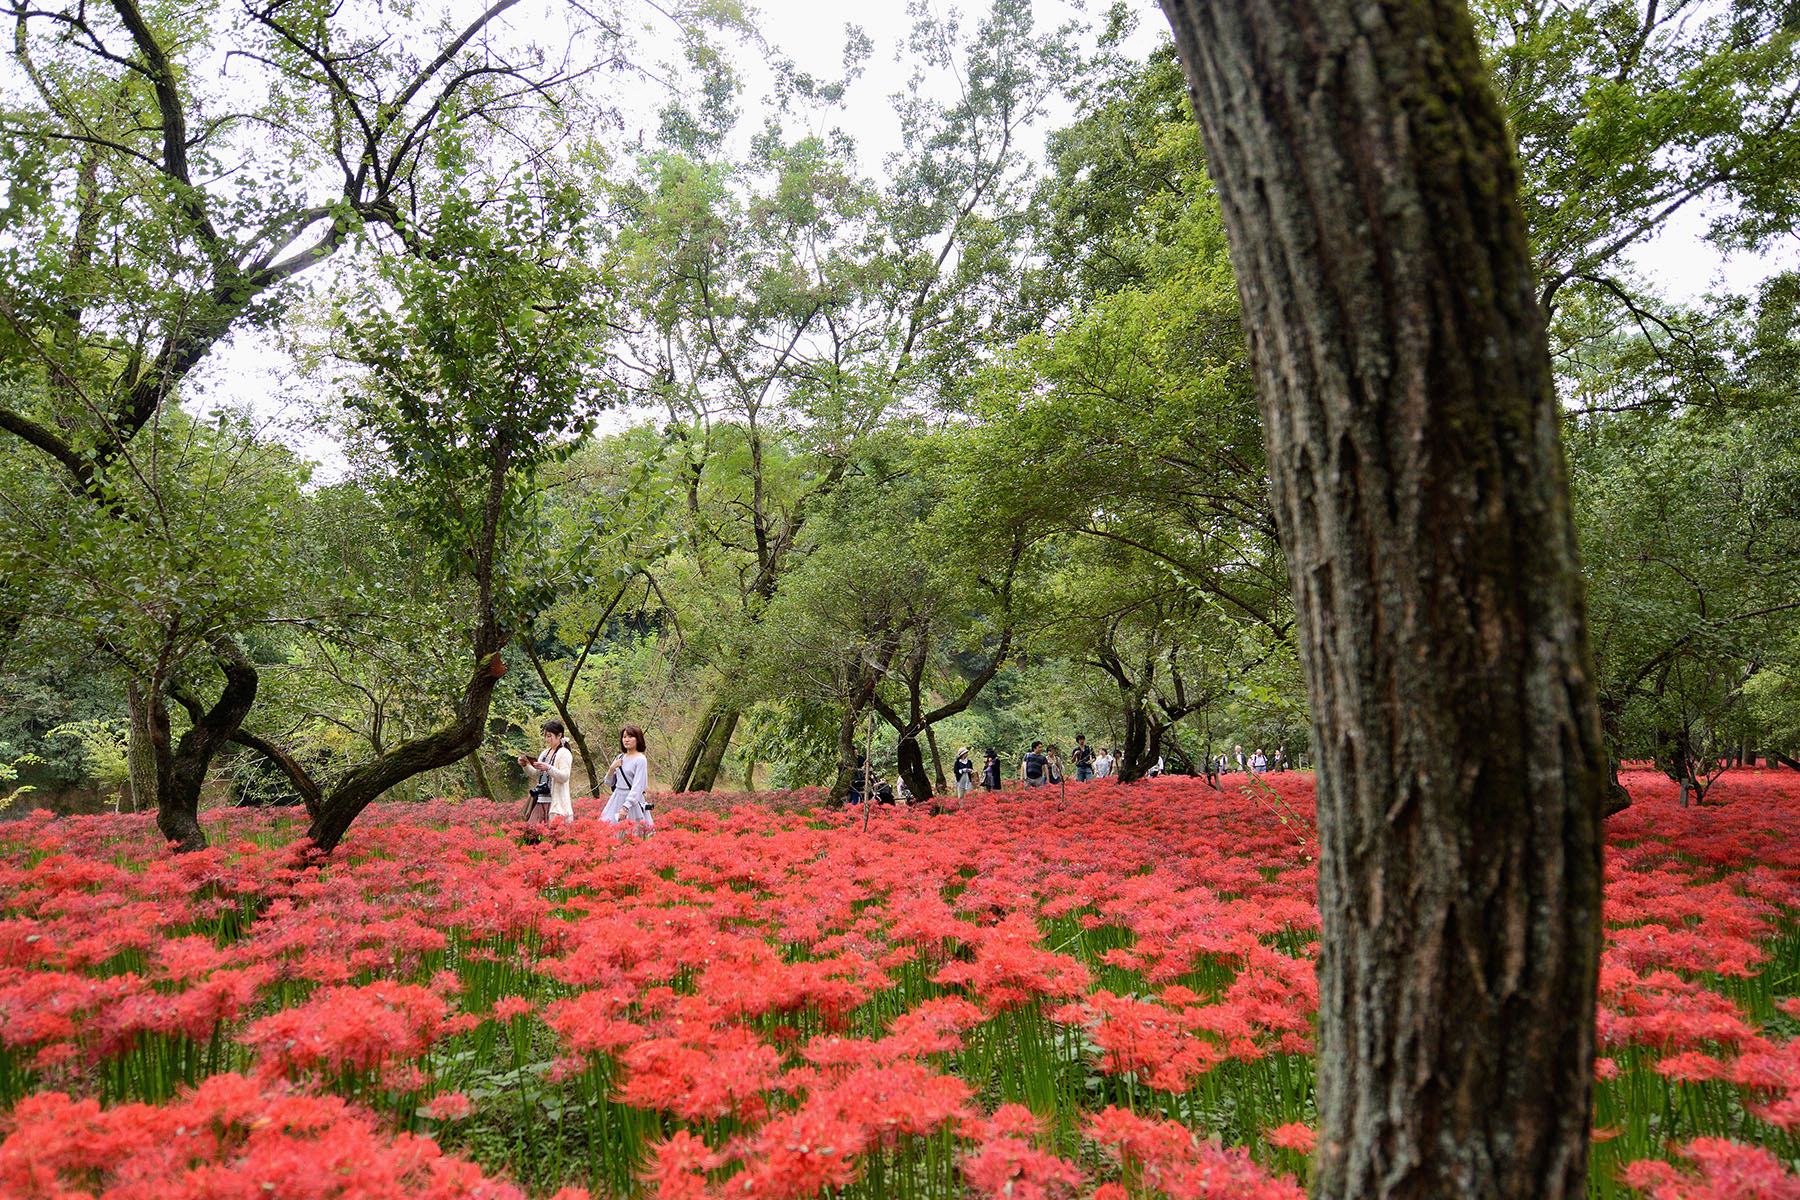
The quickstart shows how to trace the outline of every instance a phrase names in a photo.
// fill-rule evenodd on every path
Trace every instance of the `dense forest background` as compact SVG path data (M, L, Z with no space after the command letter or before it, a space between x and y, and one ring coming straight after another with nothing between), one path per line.
M1134 13L1119 4L1091 27L1036 28L1028 4L1002 0L962 21L921 10L906 49L919 74L896 98L904 146L870 177L833 115L876 48L852 29L840 80L808 76L756 41L753 17L714 6L674 13L680 70L650 71L626 21L595 18L554 55L507 28L503 4L465 26L409 9L410 41L355 27L319 3L225 13L208 26L176 8L22 13L0 131L10 169L0 239L0 783L15 813L64 792L170 812L218 801L305 803L329 841L373 799L518 794L539 721L560 715L578 741L577 793L596 792L622 722L643 725L660 788L844 786L851 757L873 734L877 765L938 789L958 746L995 747L1009 767L1032 738L1123 747L1127 779L1162 758L1181 771L1236 745L1305 754L1308 734L1286 571L1268 510L1262 438L1222 225L1173 51L1133 52ZM1477 2L1472 7L1521 152L1526 210L1562 400L1606 732L1616 758L1649 758L1698 793L1731 757L1800 751L1800 273L1775 269L1750 292L1668 297L1633 265L1677 214L1706 211L1716 244L1784 260L1800 213L1800 17L1790 3ZM310 429L342 450L324 473L249 410L212 407L189 375L235 332L277 335L305 373ZM221 84L207 66L228 53L254 65L250 83ZM608 97L651 95L656 118L640 131ZM741 65L754 59L778 85L751 99Z

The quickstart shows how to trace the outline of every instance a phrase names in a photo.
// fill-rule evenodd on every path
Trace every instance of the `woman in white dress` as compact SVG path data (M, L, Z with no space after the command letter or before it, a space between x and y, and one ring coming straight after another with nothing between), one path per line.
M529 795L531 802L526 814L526 824L547 823L556 818L572 822L574 818L570 788L572 769L572 752L564 743L564 726L557 719L549 719L542 726L546 749L534 760L522 754L517 760L526 772L538 772L538 778Z
M607 772L606 781L614 790L602 813L602 819L613 824L625 820L651 829L653 822L645 799L648 777L645 739L641 728L628 724L620 732L621 753L615 757Z

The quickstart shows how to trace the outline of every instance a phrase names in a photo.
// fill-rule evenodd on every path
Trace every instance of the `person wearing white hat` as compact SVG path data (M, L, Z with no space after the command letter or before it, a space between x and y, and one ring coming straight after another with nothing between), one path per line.
M969 747L964 747L959 750L953 766L954 782L955 791L959 802L974 790L974 775L975 771Z

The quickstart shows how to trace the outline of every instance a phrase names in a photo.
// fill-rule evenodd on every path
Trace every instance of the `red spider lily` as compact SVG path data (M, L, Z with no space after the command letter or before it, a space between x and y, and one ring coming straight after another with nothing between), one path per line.
M380 983L361 987L330 987L308 1002L261 1019L250 1026L241 1040L262 1052L265 1062L277 1070L289 1071L323 1067L333 1072L372 1070L394 1059L406 1060L418 1057L446 1033L448 1006L441 996L427 987L407 984Z
M1089 1117L1083 1136L1101 1145L1108 1157L1122 1166L1131 1165L1139 1170L1147 1186L1175 1200L1298 1200L1305 1194L1292 1180L1275 1176L1253 1162L1242 1149L1225 1149L1200 1139L1180 1122L1147 1118L1112 1106Z
M1269 1130L1264 1135L1264 1140L1272 1146L1304 1153L1311 1153L1316 1145L1316 1130L1301 1123L1288 1123Z
M531 1055L545 1085L605 1083L611 1103L656 1113L640 1127L677 1130L644 1158L656 1193L696 1200L741 1192L795 1199L856 1180L873 1157L918 1155L921 1137L954 1143L963 1189L1015 1196L1072 1196L1086 1186L1075 1164L1052 1153L1037 1117L1016 1104L982 1112L996 1085L960 1075L1039 1043L1051 1073L1123 1072L1166 1094L1231 1078L1304 1078L1304 1066L1265 1059L1311 1053L1318 946L1309 778L1290 774L1238 796L1174 778L1132 788L1130 822L1117 822L1118 785L1072 785L1066 806L1013 795L973 800L950 818L880 811L870 821L711 802L702 810L668 812L651 839L621 839L590 821L523 845L497 805L436 803L373 808L333 860L303 867L289 847L268 848L267 814L208 814L214 849L171 859L143 817L19 822L0 829L0 1087L94 1090L155 1055L195 1064L204 1041L228 1063L255 1050L274 1092L252 1096L265 1114L294 1100L272 1076L307 1071L309 1087L349 1086L395 1113L448 1122L478 1115L478 1088L479 1054ZM1653 1070L1672 1093L1704 1087L1698 1107L1756 1135L1796 1127L1800 1111L1800 1050L1757 1023L1771 953L1800 911L1800 790L1792 773L1727 772L1704 810L1681 810L1667 781L1627 771L1638 804L1610 823L1604 952L1596 1077L1615 1108ZM1111 1110L1088 1118L1087 1133L1139 1194L1292 1198L1299 1185L1178 1124ZM1733 1172L1767 1184L1748 1149L1695 1142L1686 1167L1633 1167L1669 1196L1722 1196ZM1262 1144L1299 1155L1310 1147L1290 1098L1259 1117ZM154 1109L126 1106L66 1122L124 1138L109 1113L193 1113L191 1096ZM367 1125L366 1153L393 1153L378 1116L345 1107L333 1128ZM282 1153L300 1155L314 1135L303 1123ZM183 1194L165 1170L145 1195ZM1636 1137L1643 1122L1608 1114Z
M228 1195L308 1196L323 1199L379 1196L423 1200L524 1200L519 1188L487 1178L471 1163L444 1155L432 1141L403 1134L389 1138L374 1121L340 1099L264 1092L255 1080L231 1074L208 1077L194 1093L166 1106L129 1104L103 1109L95 1102L53 1092L24 1098L9 1117L10 1130L0 1146L0 1194L25 1200L72 1200L103 1195L110 1200L205 1200Z
M1691 1172L1684 1172L1665 1162L1646 1160L1626 1164L1619 1175L1622 1183L1645 1192L1649 1200L1800 1200L1800 1178L1786 1171L1778 1158L1764 1148L1740 1145L1723 1139L1701 1138L1680 1147L1677 1153L1695 1165Z

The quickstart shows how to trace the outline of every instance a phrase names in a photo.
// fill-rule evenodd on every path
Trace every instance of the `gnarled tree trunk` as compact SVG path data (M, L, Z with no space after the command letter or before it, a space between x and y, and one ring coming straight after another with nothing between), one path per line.
M198 807L206 776L215 755L234 735L253 704L259 684L258 673L243 652L226 636L214 642L215 655L225 677L219 699L209 708L183 697L193 724L173 745L169 711L161 690L150 689L144 694L148 730L156 765L157 827L179 852L203 849L208 842L198 822Z
M1322 937L1316 1197L1556 1200L1585 1196L1601 895L1601 813L1608 785L1549 360L1517 190L1517 165L1463 5L1453 0L1165 0L1225 215L1265 421L1272 498L1288 560L1317 751Z

